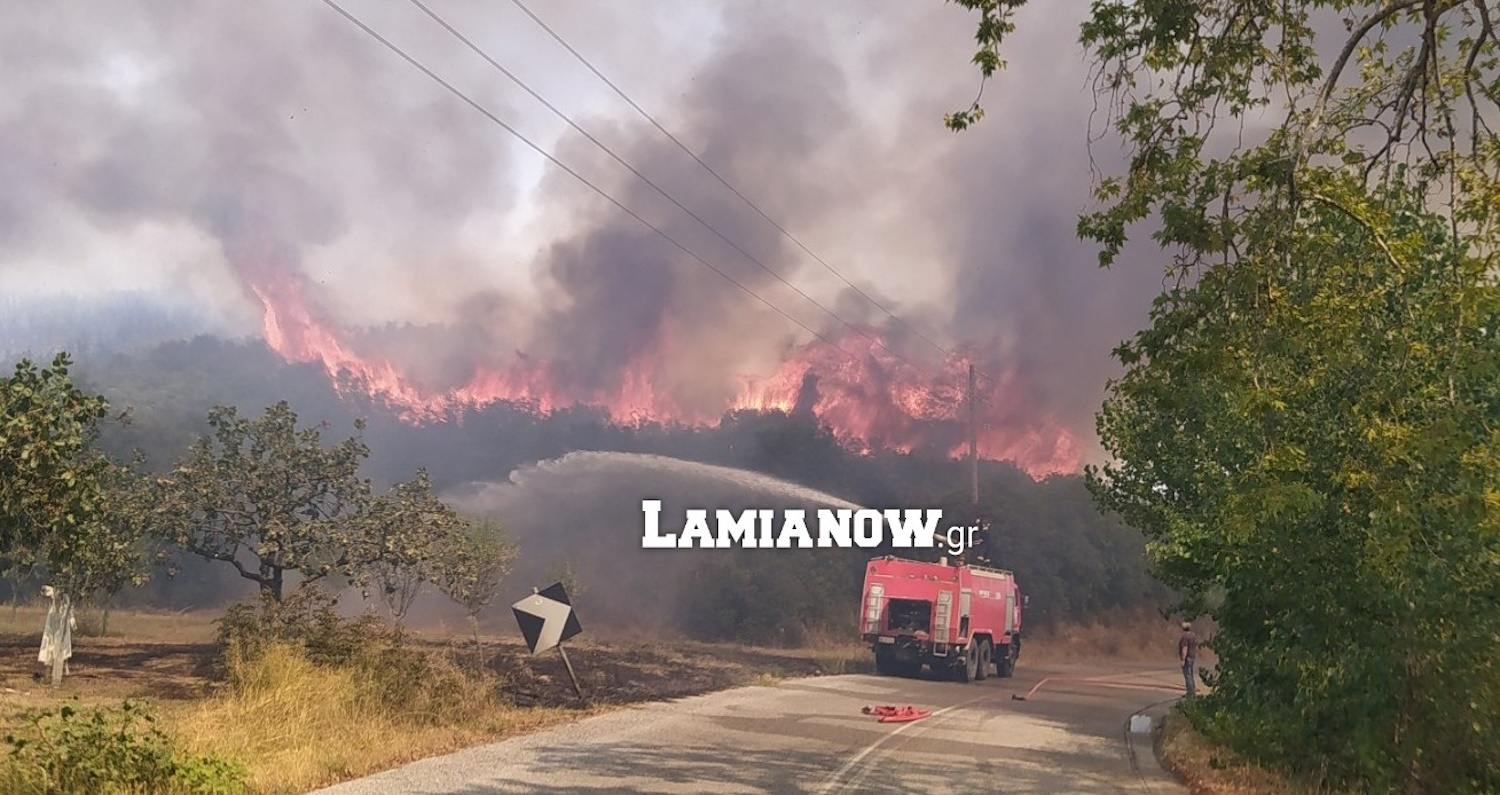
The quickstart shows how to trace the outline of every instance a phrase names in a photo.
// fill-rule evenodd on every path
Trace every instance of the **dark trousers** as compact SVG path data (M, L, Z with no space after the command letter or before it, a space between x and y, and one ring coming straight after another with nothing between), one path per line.
M1189 657L1183 661L1182 670L1184 677L1187 696L1194 696L1196 679L1195 662L1193 658Z

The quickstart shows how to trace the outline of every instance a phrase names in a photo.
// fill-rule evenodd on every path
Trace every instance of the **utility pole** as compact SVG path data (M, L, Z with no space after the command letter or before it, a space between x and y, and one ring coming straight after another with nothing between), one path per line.
M990 565L990 524L984 519L980 505L979 484L978 440L979 422L977 383L977 375L975 366L971 363L968 370L969 444L969 455L971 467L971 485L972 517L978 532L972 538L978 550L965 550L965 559L972 558L975 563L982 565Z
M969 453L971 464L971 486L972 502L977 515L979 504L979 476L977 450L978 422L976 387L976 367L971 363L968 369L968 402L970 426Z

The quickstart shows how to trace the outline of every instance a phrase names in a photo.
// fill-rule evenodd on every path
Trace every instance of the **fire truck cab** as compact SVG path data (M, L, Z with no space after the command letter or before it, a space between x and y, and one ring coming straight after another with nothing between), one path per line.
M1012 676L1021 650L1021 619L1025 599L1020 593L1011 571L965 564L950 565L945 558L934 564L888 556L869 560L864 577L861 624L861 639L871 644L876 670L883 675L916 676L924 666L965 682L985 679L992 669L1001 678Z

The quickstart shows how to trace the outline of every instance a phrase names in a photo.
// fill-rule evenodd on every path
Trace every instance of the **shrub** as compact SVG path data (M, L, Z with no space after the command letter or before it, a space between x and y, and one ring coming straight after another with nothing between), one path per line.
M344 666L374 647L400 642L400 630L375 616L366 615L352 620L343 618L337 611L337 598L323 591L310 587L297 590L280 602L267 598L254 602L244 602L231 606L218 622L217 641L227 663L234 658L248 659L258 657L270 643L289 645L298 649L313 663Z
M347 619L336 613L336 598L315 589L301 589L279 603L271 600L233 605L220 622L218 635L229 680L239 690L256 687L268 668L259 664L273 648L285 649L311 664L347 673L363 698L402 722L429 724L449 722L480 711L492 698L486 675L471 676L451 662L411 646L399 626L374 615Z
M245 791L248 772L239 764L215 755L194 755L183 752L165 732L155 726L155 717L137 701L127 700L119 707L84 710L72 703L29 714L22 729L3 738L11 750L0 775L5 791L17 795L132 795L150 793L165 795L236 795Z
M475 676L451 661L407 646L398 636L386 644L371 646L350 663L362 688L391 716L403 722L427 725L442 725L480 714L494 700L495 690L485 675Z

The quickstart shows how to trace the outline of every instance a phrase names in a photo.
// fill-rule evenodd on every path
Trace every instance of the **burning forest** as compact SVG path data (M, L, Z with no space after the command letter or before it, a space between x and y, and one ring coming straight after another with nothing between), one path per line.
M967 454L968 434L966 375L970 358L961 350L925 367L897 354L876 327L852 328L845 333L792 347L770 375L742 375L717 411L692 405L657 383L667 368L662 348L644 346L607 380L583 380L564 362L534 358L518 352L508 364L476 365L466 379L445 388L426 387L381 352L361 352L358 332L336 326L311 305L300 275L285 269L265 267L246 272L250 289L264 306L264 340L287 361L321 364L341 392L356 390L413 424L453 421L459 411L502 402L525 405L540 415L579 405L603 408L619 424L655 423L705 427L732 410L775 411L812 418L831 429L840 440L860 450ZM1034 477L1076 472L1081 463L1074 435L1058 423L1039 418L1019 399L1026 392L1013 375L996 377L987 375L980 380L978 448L982 457L1013 462Z
M130 3L109 26L86 14L45 23L9 14L10 51L48 53L16 80L20 100L0 109L0 161L52 164L16 172L0 202L0 286L18 296L142 291L192 306L214 337L261 339L284 360L322 369L345 396L368 398L411 424L453 423L474 410L506 402L544 415L585 405L607 411L616 424L706 427L735 411L779 411L816 420L855 450L967 455L969 365L978 368L978 451L984 459L1012 461L1034 477L1073 472L1100 455L1092 431L1113 346L1135 331L1160 282L1134 265L1101 273L1067 226L1089 171L1068 136L1084 106L1058 105L1048 81L1015 80L993 125L957 140L934 120L973 86L951 53L971 37L962 15L883 11L887 26L831 49L835 30L857 30L867 12L859 3L775 10L724 4L716 33L675 31L672 14L630 16L662 37L687 36L693 57L593 49L630 91L657 84L646 122L559 53L532 52L534 29L495 24L489 49L578 122L570 131L436 29L388 8L371 18L378 30L412 30L402 46L536 146L532 150L325 9L289 5L276 15L242 11L191 14L181 25L162 25L153 5ZM1023 45L1060 80L1052 54L1065 37L1042 34ZM115 31L95 52L81 43L101 30ZM229 47L262 57L222 58ZM556 12L580 31L585 20Z

